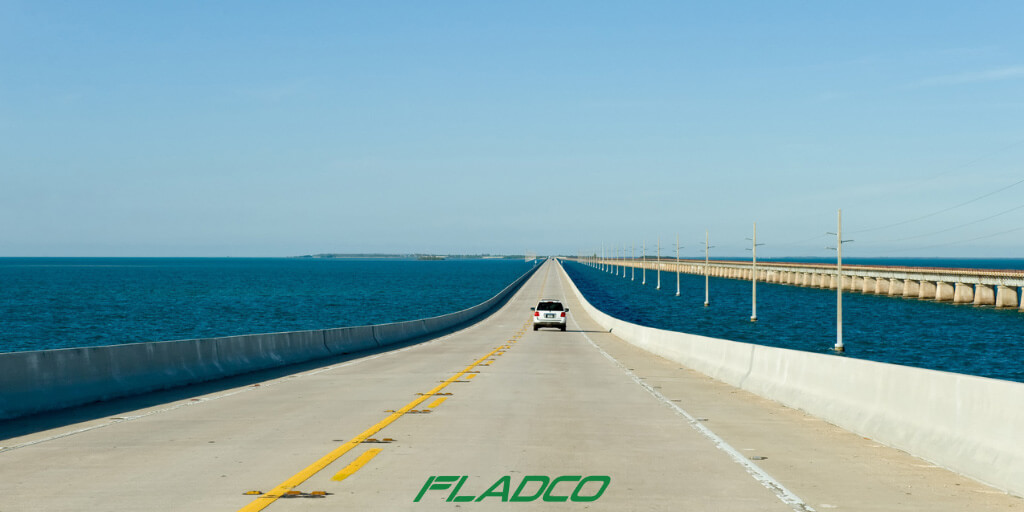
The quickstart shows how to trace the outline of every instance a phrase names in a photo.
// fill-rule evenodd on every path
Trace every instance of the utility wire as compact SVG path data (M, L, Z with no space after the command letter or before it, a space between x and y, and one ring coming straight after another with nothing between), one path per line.
M861 230L851 231L851 233L862 233L876 231L914 222L940 214L966 205L994 194L1023 183L1024 179L1008 186L1002 188L993 192L957 205L918 217L908 220L886 225ZM1024 143L1024 139L1020 139L1011 143L991 151L987 152L976 158L965 163L952 168L945 172L931 177L930 179L935 179L943 177L973 165L994 155L1018 146Z
M1024 226L978 237L928 246L920 247L914 247L899 249L888 251L882 251L889 253L906 251L911 250L929 249L943 247L976 241L1021 231L1024 230Z
M905 237L883 241L865 242L869 244L874 244L898 242L922 238L951 231L989 220L996 217L1018 210L1024 209L1024 205L1020 205L1015 207L989 216L952 227L940 230L913 236Z
M853 233L863 233L876 231L910 223L944 213L975 202L1024 183L1024 179L1016 182L991 192L947 208L914 218L908 220L876 227L851 232Z

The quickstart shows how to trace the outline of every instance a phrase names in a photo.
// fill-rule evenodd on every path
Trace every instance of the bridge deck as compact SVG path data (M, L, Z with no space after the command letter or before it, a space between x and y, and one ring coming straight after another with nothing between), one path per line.
M417 504L413 501L431 475L470 476L458 495L480 495L501 477L511 475L512 491L524 475L609 475L612 482L602 497L593 503L526 505L548 509L588 506L590 510L800 510L786 501L801 500L814 510L1024 510L1024 502L805 415L735 389L638 350L599 329L574 301L558 266L548 262L497 314L467 329L420 345L318 367L308 366L291 375L269 373L1 424L0 511L31 510L270 510L454 510L459 504L444 502L449 491L429 490ZM530 329L529 309L538 297L563 297L571 308L569 332ZM300 492L327 491L327 497L271 498L243 495L247 491L280 492L287 481ZM382 450L343 482L331 478L370 449ZM482 510L517 507L493 497L461 507ZM351 443L366 437L395 439L388 444ZM790 492L770 488L761 470ZM560 486L555 494L570 494L572 484ZM430 391L452 395L421 397ZM389 413L409 409L431 413ZM311 466L323 459L323 470Z

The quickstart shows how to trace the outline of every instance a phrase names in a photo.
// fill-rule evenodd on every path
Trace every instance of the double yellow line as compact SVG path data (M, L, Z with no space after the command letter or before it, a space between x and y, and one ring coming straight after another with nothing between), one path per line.
M493 350L470 365L463 370L449 378L433 389L386 417L386 418L332 451L280 484L269 492L258 497L252 502L238 511L241 512L259 512L287 493L292 490L354 448L430 398L452 383L459 380L463 376L504 348L504 345ZM372 455L363 462L368 461Z
M353 449L413 409L440 392L451 383L458 381L465 375L500 351L507 350L507 343L496 348L446 380L428 392L388 416L383 420L330 452L315 462L286 480L270 491L261 495L253 501L238 511L240 512L257 512L264 509L281 497L285 495ZM369 450L335 476L334 480L343 480L359 469L379 453L379 449ZM538 299L542 296L550 271L549 267L545 273ZM444 398L440 398L431 404L430 409L440 404Z

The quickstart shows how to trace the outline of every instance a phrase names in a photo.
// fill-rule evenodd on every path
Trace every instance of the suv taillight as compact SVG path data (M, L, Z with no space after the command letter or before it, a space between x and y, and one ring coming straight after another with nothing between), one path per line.
M539 312L535 312L534 316L537 317L541 316L540 315L540 313Z
M566 316L565 312L562 312L561 315L562 318L565 318Z

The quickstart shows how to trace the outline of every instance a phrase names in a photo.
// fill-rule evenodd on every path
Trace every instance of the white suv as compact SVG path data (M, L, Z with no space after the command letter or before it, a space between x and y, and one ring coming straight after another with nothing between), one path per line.
M554 327L559 328L562 332L566 330L567 315L568 309L563 307L560 301L553 299L542 299L535 308L530 308L534 311L533 320L533 328L535 331L542 327Z

